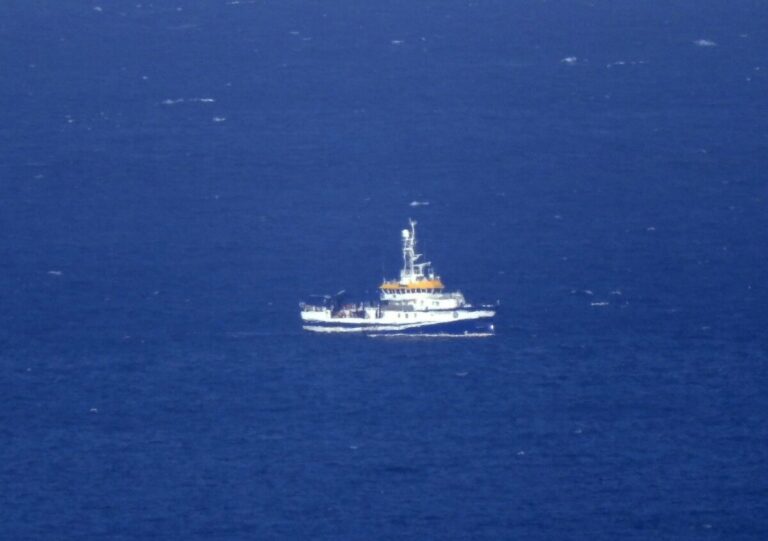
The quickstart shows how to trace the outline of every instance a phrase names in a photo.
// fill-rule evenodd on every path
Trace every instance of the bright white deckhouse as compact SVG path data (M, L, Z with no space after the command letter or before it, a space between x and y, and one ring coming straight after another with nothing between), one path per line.
M410 219L410 228L402 231L403 266L398 280L385 281L379 286L381 302L364 304L341 304L338 298L326 296L323 305L301 304L301 316L305 330L317 332L351 332L375 334L414 334L441 333L480 336L492 334L494 328L490 321L495 315L494 307L486 305L477 308L467 303L461 291L446 292L440 277L435 274L429 262L421 261L422 254L417 253L416 222Z

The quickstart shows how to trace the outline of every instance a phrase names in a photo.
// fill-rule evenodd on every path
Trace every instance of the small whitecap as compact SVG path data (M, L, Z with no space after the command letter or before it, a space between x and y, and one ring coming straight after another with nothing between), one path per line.
M220 123L226 121L226 117L218 116L214 116L212 120L212 121L216 123Z
M410 201L409 206L413 207L426 206L427 206L431 203L428 201L415 201L415 200L411 202Z
M466 377L468 374L468 372L464 371L466 372L457 372L454 374L458 377Z
M593 306L597 307L608 306L609 304L608 302L602 301L598 301L596 302L591 302L590 305Z
M391 40L391 44L394 45L400 45L404 43L404 40L394 39L396 40Z
M173 99L169 98L162 101L161 103L164 105L173 105L183 103L213 103L216 101L214 98L206 97L200 98L179 98Z
M713 47L717 46L717 43L711 40L707 39L699 39L692 42L696 45L700 47Z
M655 226L650 226L646 228L646 231L651 232L657 231Z
M577 63L578 61L578 57L572 56L567 56L569 57L562 58L559 62L569 65L573 65Z
M90 413L98 413L98 408L93 407L89 409Z
M94 11L99 12L103 12L103 8L100 6L94 6L93 9Z
M62 271L58 270L50 270L46 273L49 275L56 276L60 276L63 274Z

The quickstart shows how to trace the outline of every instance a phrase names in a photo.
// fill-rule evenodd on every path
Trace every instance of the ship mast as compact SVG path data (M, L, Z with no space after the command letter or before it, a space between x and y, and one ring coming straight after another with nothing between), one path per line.
M417 223L415 220L409 220L410 228L410 232L407 228L402 231L403 250L403 268L400 274L400 283L404 284L419 280L424 278L424 267L429 265L429 263L416 263L423 254L416 253L416 236L415 227Z
M399 281L384 281L380 287L383 300L390 300L387 296L392 294L394 299L399 295L405 293L433 293L444 288L439 276L436 276L430 262L421 260L422 255L416 252L417 239L416 234L416 221L409 220L410 229L403 229L401 233L402 242L403 266L400 272Z

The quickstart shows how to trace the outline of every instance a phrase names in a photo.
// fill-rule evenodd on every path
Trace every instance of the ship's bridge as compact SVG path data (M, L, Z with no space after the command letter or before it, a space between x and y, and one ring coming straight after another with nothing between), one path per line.
M383 296L388 295L424 293L441 293L444 286L441 280L432 270L429 262L419 261L423 255L416 253L416 221L410 220L410 230L406 229L402 231L403 267L400 272L400 280L385 280L379 287Z
M381 301L399 306L407 305L411 310L421 311L442 310L455 310L465 305L464 297L460 292L444 293L444 286L440 278L432 271L430 262L420 262L421 254L416 253L416 238L415 223L412 219L410 223L411 229L402 231L403 252L403 267L400 272L400 280L384 280L379 287Z
M443 310L454 310L466 305L463 295L459 292L448 293L444 292L444 284L437 276L405 282L395 281L385 281L379 287L381 300L386 303L394 303L398 306L408 305L412 310L420 311Z

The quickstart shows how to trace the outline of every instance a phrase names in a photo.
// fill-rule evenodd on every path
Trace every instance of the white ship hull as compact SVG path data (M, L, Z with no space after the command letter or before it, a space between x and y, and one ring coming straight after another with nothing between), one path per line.
M308 331L323 333L403 334L434 334L487 335L492 334L494 329L490 320L495 316L495 311L488 309L460 309L452 311L432 311L416 312L394 311L379 311L373 308L362 317L332 315L330 311L310 311L302 312L303 328Z

